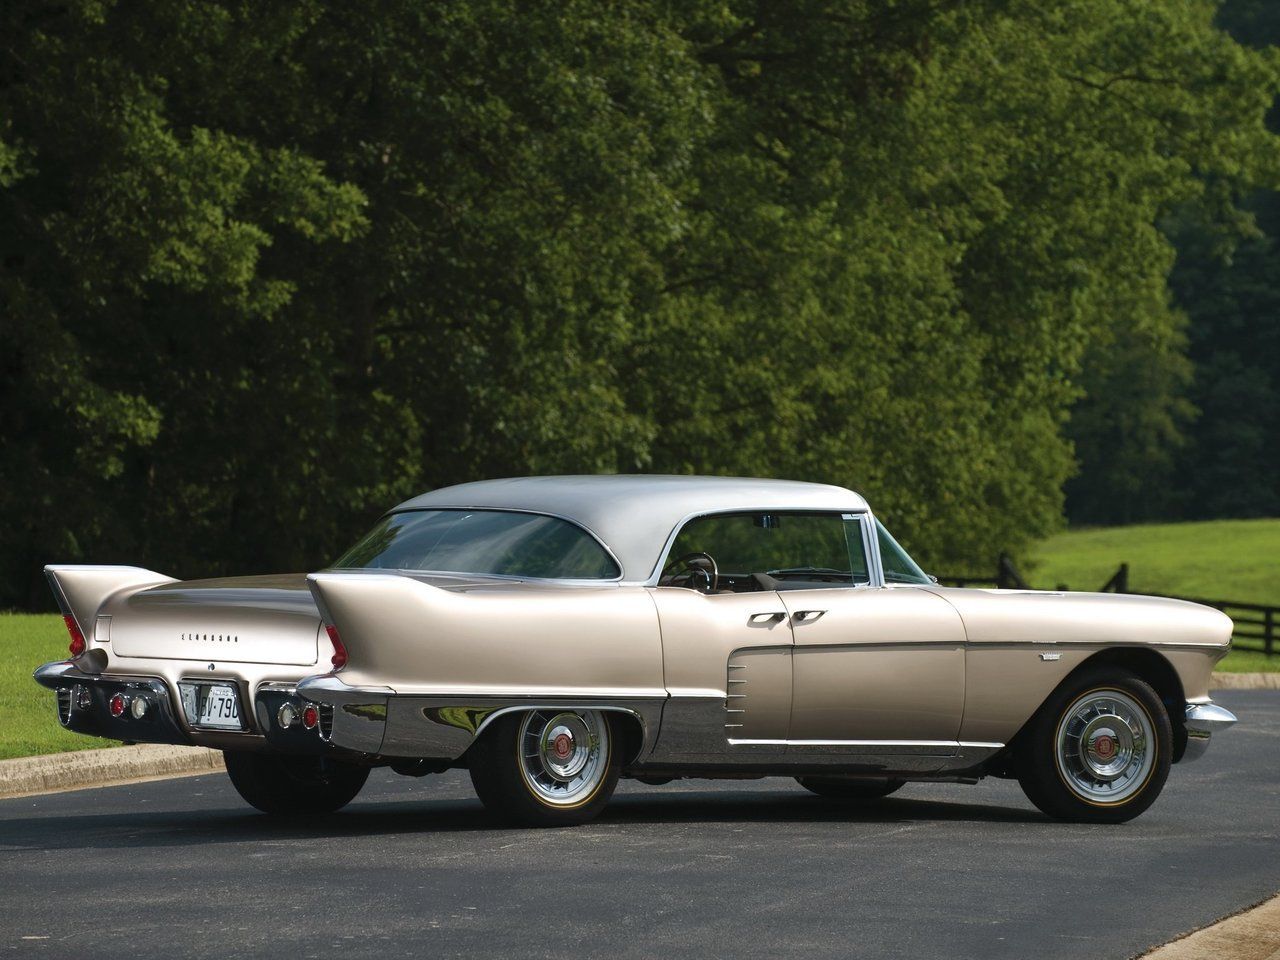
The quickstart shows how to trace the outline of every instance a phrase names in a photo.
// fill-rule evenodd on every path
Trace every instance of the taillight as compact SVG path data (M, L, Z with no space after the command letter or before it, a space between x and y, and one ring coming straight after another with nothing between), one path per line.
M310 730L315 729L319 722L319 715L317 707L312 704L308 704L303 708L301 716L302 722L305 729Z
M69 646L69 652L72 657L78 657L85 652L87 645L83 634L74 618L70 615L64 615L63 619L71 639Z
M340 669L346 665L348 658L346 648L342 642L337 628L333 625L326 625L326 630L332 645L334 652L331 658L331 663L335 671Z

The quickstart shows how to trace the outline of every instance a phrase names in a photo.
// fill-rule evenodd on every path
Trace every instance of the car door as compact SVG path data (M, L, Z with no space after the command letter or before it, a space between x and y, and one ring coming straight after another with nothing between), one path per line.
M952 605L923 589L904 587L783 591L781 597L793 628L793 700L789 739L793 741L826 741L935 744L949 754L955 746L962 718L965 684L965 644L963 624Z
M870 516L861 516L870 572L867 586L832 586L784 583L778 588L793 631L793 698L789 740L795 749L840 747L877 754L950 754L956 751L965 695L965 632L962 620L950 603L925 589L927 584L883 584L879 551L871 549L876 534Z

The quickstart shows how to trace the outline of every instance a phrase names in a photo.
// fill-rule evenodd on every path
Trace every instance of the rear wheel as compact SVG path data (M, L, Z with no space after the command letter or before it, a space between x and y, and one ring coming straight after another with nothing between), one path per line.
M226 768L232 783L243 799L259 810L269 814L281 816L304 816L334 812L349 803L361 790L369 775L368 767L320 757L291 756L262 753L223 751Z
M879 778L844 778L803 776L795 778L799 784L813 793L826 798L846 800L872 800L887 796L902 787L906 781L897 779Z
M1029 799L1042 811L1056 818L1086 822L1117 823L1127 821L1145 811L1160 794L1169 773L1172 749L1172 727L1165 707L1150 686L1127 671L1100 668L1087 671L1051 696L1031 722L1019 747L1019 781Z
M606 715L600 711L542 710L504 716L493 723L469 753L470 774L477 793L486 808L513 822L533 826L560 826L586 823L600 814L616 787L621 759Z

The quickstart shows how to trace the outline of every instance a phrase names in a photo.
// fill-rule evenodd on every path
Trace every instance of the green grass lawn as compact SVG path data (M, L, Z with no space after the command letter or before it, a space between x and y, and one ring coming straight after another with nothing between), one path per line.
M37 685L32 679L33 670L42 663L66 658L68 637L61 619L58 615L0 614L0 710L0 759L116 745L115 741L71 733L62 728L56 717L53 692Z
M1280 519L1212 521L1071 530L1044 541L1034 551L1022 574L1036 587L1051 588L1064 584L1075 590L1096 590L1109 579L1121 562L1129 563L1129 591L1275 605L1280 606ZM1234 650L1218 669L1237 672L1280 672L1280 656L1269 657L1246 650Z

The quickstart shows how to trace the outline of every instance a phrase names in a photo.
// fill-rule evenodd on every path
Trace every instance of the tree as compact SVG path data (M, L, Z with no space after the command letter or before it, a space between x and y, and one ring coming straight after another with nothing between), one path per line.
M583 3L411 2L161 3L14 3L0 12L0 278L5 320L0 334L2 603L37 602L43 560L128 560L180 576L322 566L384 508L415 491L474 477L566 471L706 471L825 479L860 488L930 566L969 566L1056 528L1073 455L1063 431L1094 341L1177 349L1179 325L1164 291L1171 250L1156 224L1213 178L1229 197L1271 176L1263 117L1276 90L1276 62L1214 30L1210 2L879 2Z

